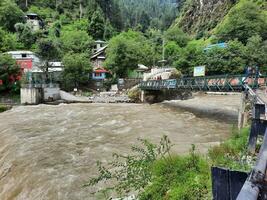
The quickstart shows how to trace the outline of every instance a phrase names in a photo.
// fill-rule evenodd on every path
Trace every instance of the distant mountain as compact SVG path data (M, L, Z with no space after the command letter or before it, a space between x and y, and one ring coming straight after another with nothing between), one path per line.
M169 27L177 16L178 11L177 7L180 1L174 0L117 0L121 10L122 15L124 20L124 24L126 28L135 27L139 28L144 31L149 27L157 28L161 29L165 29Z

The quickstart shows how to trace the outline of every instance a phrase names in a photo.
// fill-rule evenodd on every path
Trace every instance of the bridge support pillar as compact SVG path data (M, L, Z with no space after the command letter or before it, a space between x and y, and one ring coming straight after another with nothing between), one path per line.
M243 92L241 95L241 99L239 111L238 116L238 128L239 130L244 127L245 127L246 123L247 125L247 121L248 113L246 111L246 103L247 97L246 99L246 94Z
M145 91L142 90L141 93L141 95L140 99L143 104L145 101Z

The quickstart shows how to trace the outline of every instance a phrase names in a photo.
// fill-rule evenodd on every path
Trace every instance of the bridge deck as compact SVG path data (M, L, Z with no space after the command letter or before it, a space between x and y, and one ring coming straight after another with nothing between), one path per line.
M201 91L242 91L245 85L249 85L252 88L257 88L260 86L267 86L267 75L259 77L253 76L248 77L244 75L221 75L219 76L194 77L186 78L175 79L161 80L154 80L144 81L140 83L139 87L143 90L153 90L174 89L179 90L183 89Z

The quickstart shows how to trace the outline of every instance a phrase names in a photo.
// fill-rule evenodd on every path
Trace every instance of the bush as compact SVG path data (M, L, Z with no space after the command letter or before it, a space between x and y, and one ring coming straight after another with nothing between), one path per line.
M140 192L144 188L151 182L152 175L151 168L153 164L156 160L160 158L165 159L163 158L169 157L169 153L171 146L170 142L167 136L162 136L161 140L159 145L154 144L144 139L138 139L142 145L138 146L134 145L131 149L132 151L132 155L123 155L115 153L113 155L113 160L105 166L100 162L97 162L97 165L99 173L97 177L90 179L88 183L83 186L94 186L101 182L105 181L106 183L111 180L112 186L108 188L117 192L120 196L125 195L130 191L136 191ZM106 189L98 191L99 192L105 192Z
M208 155L211 161L211 164L216 166L225 167L238 170L246 170L250 169L250 165L247 161L246 156L247 158L247 146L248 140L249 128L245 128L244 130L243 128L239 134L237 131L233 131L233 136L228 140L224 142L220 145L214 147L209 150Z
M0 113L3 112L7 111L9 108L9 107L4 105L0 105Z
M210 175L210 168L206 159L195 153L194 145L192 149L188 156L181 156L169 157L166 159L162 159L155 162L152 169L152 179L151 184L148 185L140 196L140 200L161 199L171 200L182 199L192 200L199 199L210 199L210 190L211 186Z
M135 89L131 89L128 93L128 96L132 101L137 103L141 101L140 98L141 94L141 90L138 88L133 88Z

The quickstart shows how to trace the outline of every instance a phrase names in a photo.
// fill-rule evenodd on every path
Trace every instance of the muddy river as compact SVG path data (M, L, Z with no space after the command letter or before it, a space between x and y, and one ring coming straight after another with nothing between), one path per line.
M182 154L187 152L193 142L201 152L205 152L208 147L215 144L229 136L231 124L206 118L200 118L189 112L184 111L161 104L153 105L121 104L75 104L67 105L63 104L56 106L40 105L36 106L16 107L9 111L0 114L0 200L74 200L97 199L94 195L90 194L90 189L81 187L88 179L96 174L96 160L107 161L112 157L112 152L128 152L131 145L136 144L136 138L148 138L154 142L159 142L162 135L167 134L174 145L173 153Z

